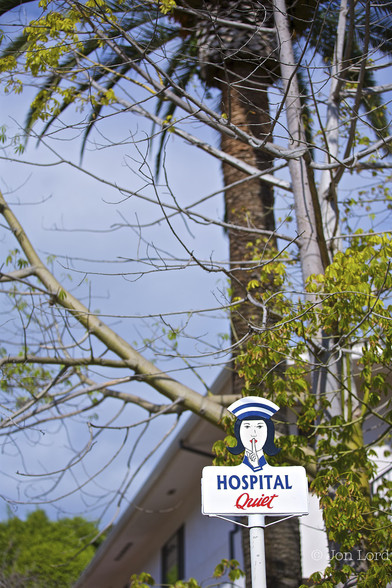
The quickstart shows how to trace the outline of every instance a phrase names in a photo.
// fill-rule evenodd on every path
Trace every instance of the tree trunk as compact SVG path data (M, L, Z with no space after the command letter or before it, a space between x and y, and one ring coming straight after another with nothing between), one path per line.
M259 251L260 261L265 253L268 258L268 250L274 243L273 233L275 229L274 212L274 195L272 187L264 183L258 177L253 179L228 164L222 164L225 188L226 221L234 227L228 230L230 256L231 288L231 300L247 298L248 282L261 278L257 261L252 262L255 251ZM230 122L247 131L251 131L257 138L263 138L269 134L271 126L270 121L267 85L261 86L259 90L249 87L248 75L252 73L238 63L226 72L227 81L221 84L222 96L222 110ZM270 156L228 135L221 135L221 150L263 170L268 170L273 164ZM248 301L243 303L231 313L232 344L240 341L248 331L250 322L260 323L261 310ZM261 229L271 233L263 238L245 231L240 227ZM243 385L237 374L233 371L233 393L240 393ZM266 290L268 285L264 284L259 289ZM257 298L257 290L252 292Z

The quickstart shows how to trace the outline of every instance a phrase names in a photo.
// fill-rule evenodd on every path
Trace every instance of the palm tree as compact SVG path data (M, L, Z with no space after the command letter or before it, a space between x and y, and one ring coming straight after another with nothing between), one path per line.
M254 0L192 0L174 5L169 14L149 2L127 3L107 2L111 13L106 13L97 6L89 12L77 2L69 3L69 14L76 15L89 33L85 42L73 53L66 52L52 74L48 76L36 102L29 113L27 129L35 122L43 105L48 104L64 80L72 78L71 85L58 108L48 120L44 132L67 106L87 94L94 85L107 91L113 88L146 60L153 60L155 53L166 46L173 46L162 83L164 88L174 87L173 95L179 95L195 74L209 87L219 90L221 98L221 111L228 121L251 137L267 142L271 140L271 120L268 93L269 87L279 82L280 73L272 6L268 1L261 3ZM250 280L259 280L258 264L252 264L253 251L273 249L275 245L273 236L275 229L273 188L261 178L247 179L245 173L224 162L223 171L231 269L231 295L233 299L246 299ZM268 583L276 588L299 585L301 578L298 527L295 520L270 527L267 538ZM324 59L330 59L333 52L332 38L336 17L330 3L321 2L316 15L309 16L305 10L314 9L299 2L292 11L292 25L296 35L308 35L310 44L320 52ZM221 147L224 152L263 171L270 169L274 163L271 154L234 135L222 132ZM246 300L231 316L233 342L241 340L248 331L248 325L257 320L258 308ZM83 145L105 104L106 94L98 92L91 104L91 112ZM29 46L23 34L7 46L5 55L24 55ZM103 43L105 47L96 66L87 68L88 78L74 72L76 67L99 53ZM359 35L346 54L351 64L360 53L361 42ZM20 0L1 0L0 14L21 4ZM242 382L233 369L233 393L241 393ZM266 242L240 228L265 230ZM166 118L174 112L176 105L173 101L164 113ZM381 34L375 21L373 30L375 39ZM260 284L259 291L270 289L273 284ZM311 24L316 17L322 25L321 30ZM164 110L166 102L158 100L158 108ZM111 14L118 16L115 23L111 18ZM250 270L242 271L247 262ZM375 128L382 128L383 120ZM347 69L347 80L352 73ZM369 77L367 85L373 83Z

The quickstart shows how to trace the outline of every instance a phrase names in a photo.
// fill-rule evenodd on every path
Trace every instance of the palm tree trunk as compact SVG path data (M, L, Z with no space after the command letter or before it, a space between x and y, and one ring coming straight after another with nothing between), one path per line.
M273 233L275 229L274 210L274 195L272 187L258 178L247 180L244 173L227 164L223 164L226 212L227 222L233 227L228 230L232 279L231 283L231 294L232 300L246 297L248 282L253 279L259 279L260 273L256 263L250 263L249 271L244 271L244 266L251 261L254 251L260 250L260 257L268 258L268 252L275 244ZM246 131L251 132L259 139L268 136L271 126L267 88L267 80L257 79L257 86L251 86L252 80L251 66L238 62L225 72L226 81L220 84L222 95L222 109L229 121ZM300 540L298 519L291 519L267 528L265 534L267 585L274 588L297 588L302 582ZM270 156L227 135L221 135L221 150L263 170L269 169L273 164ZM236 343L247 333L251 322L260 323L260 309L247 301L231 314L232 342ZM251 587L250 553L249 548L249 532L246 528L243 533L243 548L247 586ZM242 391L243 383L234 368L233 373L233 392L239 395ZM265 241L245 231L241 229L250 227L266 231ZM259 292L270 288L272 284L260 284ZM234 356L242 350L240 345L235 351ZM253 296L257 296L257 292L252 291Z
M272 187L264 183L258 178L249 179L246 175L224 162L223 167L224 183L226 187L225 194L226 218L231 227L228 232L229 240L231 272L231 299L245 298L247 294L247 286L250 280L260 278L257 263L252 263L253 253L258 250L262 256L267 243L272 246L274 242L272 235L275 229L274 210L274 195ZM253 67L238 62L231 70L225 72L226 81L221 83L222 99L222 110L230 122L242 129L252 133L259 139L268 136L271 128L267 84L258 82L258 88L250 86ZM270 156L232 137L224 134L221 138L221 146L222 150L256 167L262 171L271 168L272 161ZM245 301L231 316L233 343L241 339L248 331L249 322L257 321L260 310L250 303ZM266 231L264 242L259 235L253 235L240 227L257 229ZM238 393L241 383L234 382L234 393ZM248 263L251 267L247 272L243 269ZM261 290L267 290L266 285L261 285Z

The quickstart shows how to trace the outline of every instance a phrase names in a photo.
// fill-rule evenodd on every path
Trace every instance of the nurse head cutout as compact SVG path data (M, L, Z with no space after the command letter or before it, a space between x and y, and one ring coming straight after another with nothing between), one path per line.
M234 433L237 440L237 445L232 448L228 447L228 450L235 455L245 452L242 462L254 471L260 471L266 464L264 453L270 456L275 455L281 450L275 446L274 441L275 429L271 418L280 408L271 401L263 398L250 396L238 400L229 406L228 410L237 418L234 429Z

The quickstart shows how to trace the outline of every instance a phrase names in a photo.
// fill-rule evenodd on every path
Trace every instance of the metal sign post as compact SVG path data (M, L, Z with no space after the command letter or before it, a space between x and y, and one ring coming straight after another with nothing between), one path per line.
M253 514L248 517L248 525L250 529L250 546L251 568L252 584L253 588L267 588L266 577L265 552L264 536L265 516Z
M235 466L208 466L203 469L202 478L202 513L209 516L219 517L249 528L250 532L250 545L252 580L252 588L266 588L265 552L264 541L265 516L288 518L308 514L308 485L305 468L300 466L274 467L268 464L264 455L276 455L279 451L274 442L274 426L271 418L280 408L271 401L260 397L243 397L227 408L237 419L234 428L237 445L227 449L235 455L244 454L242 464ZM226 518L233 515L239 517L248 516L248 525L244 525L238 521Z

